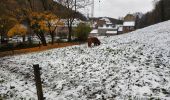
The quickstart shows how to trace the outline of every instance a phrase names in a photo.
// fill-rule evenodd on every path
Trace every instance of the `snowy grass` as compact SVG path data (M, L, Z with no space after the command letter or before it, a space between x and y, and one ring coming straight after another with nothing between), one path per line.
M142 99L146 100L151 99L157 99L166 100L170 99L170 21L162 23L138 30L130 33L112 37L99 37L102 43L100 46L92 48L88 48L87 45L75 46L57 49L50 50L43 52L16 56L12 56L0 58L0 91L1 97L8 99L15 100L22 99L26 99L36 100L36 93L35 84L33 76L33 64L39 64L42 68L42 76L44 95L47 100L100 100L104 99L111 100L121 100L134 99L132 100Z

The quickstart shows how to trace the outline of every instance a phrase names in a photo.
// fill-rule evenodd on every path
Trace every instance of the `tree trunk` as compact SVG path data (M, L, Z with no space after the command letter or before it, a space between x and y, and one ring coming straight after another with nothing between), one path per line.
M41 37L41 41L43 45L43 46L47 46L46 40L44 36Z
M23 42L25 42L25 35L21 36L23 37Z
M43 46L47 46L46 40L44 34L45 33L40 32L42 33L37 33L37 35L40 39L43 45Z
M31 36L28 36L28 41L31 46L32 42Z
M71 42L72 28L71 26L67 28L69 29L68 39L68 42Z
M51 42L52 46L54 43L54 33L50 33L52 41Z
M165 10L164 5L164 0L160 1L161 3L161 21L165 21L165 13L164 8Z
M43 46L47 46L47 44L45 38L46 37L41 37L41 41L43 45Z

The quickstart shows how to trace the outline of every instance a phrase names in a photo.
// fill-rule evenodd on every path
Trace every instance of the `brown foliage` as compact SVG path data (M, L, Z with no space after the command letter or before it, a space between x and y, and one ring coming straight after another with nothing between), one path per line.
M27 29L24 25L20 24L16 24L14 27L9 30L7 35L10 37L14 36L15 35L19 35L23 36L26 35L27 31Z

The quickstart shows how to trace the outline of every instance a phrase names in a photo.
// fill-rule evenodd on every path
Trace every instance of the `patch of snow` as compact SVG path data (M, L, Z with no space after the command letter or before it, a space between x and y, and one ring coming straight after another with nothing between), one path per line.
M54 49L42 52L15 56L11 56L0 58L0 97L9 100L27 99L35 100L37 99L36 94L36 89L34 80L33 67L32 69L33 64L39 64L42 68L41 72L41 76L43 84L44 95L47 100L96 100L105 99L110 100L145 99L153 99L170 100L170 21L161 23L151 26L126 34L119 35L112 37L98 37L102 44L99 46L91 48L88 48L87 44L82 45L56 49Z
M98 30L97 29L93 29L90 33L91 34L97 34L98 32Z

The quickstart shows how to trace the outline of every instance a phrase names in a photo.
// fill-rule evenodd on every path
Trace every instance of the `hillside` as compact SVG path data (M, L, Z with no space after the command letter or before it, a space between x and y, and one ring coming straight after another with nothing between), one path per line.
M32 100L36 99L36 94L32 65L35 64L39 64L42 68L42 76L44 95L47 100L98 100L105 99L112 100L143 99L153 99L170 100L170 21L161 23L151 26L129 33L112 37L99 37L102 43L99 47L88 48L87 45L75 46L65 48L49 50L44 52L35 53L23 55L16 56L12 56L0 58L0 91L1 97L3 96L7 99L17 100L23 98L31 99Z
M30 5L28 1L29 1L31 2L32 2L32 7L33 6L36 6L32 8L34 8L34 11L40 12L44 12L44 7L42 3L43 2L45 2L45 7L47 8L53 13L57 16L61 18L66 18L67 16L66 17L66 12L70 11L68 12L72 13L76 11L71 10L59 3L54 0L37 0L33 2L31 1L30 0L26 1L22 0L1 0L0 5L0 12L1 10L0 16L2 19L5 15L6 18L6 16L10 17L14 17L14 18L16 17L15 14L19 14L17 13L19 12L15 11L12 10L15 9L30 9ZM76 18L78 18L84 21L85 19L86 21L86 17L80 12L76 12ZM11 11L14 11L13 12L13 15L11 15Z
M70 9L68 9L64 6L56 2L54 4L56 5L55 14L60 17L63 18L68 17L64 14ZM80 19L84 21L85 21L88 19L84 16L86 15L84 15L80 12L76 12L76 18ZM70 12L75 12L72 10L70 10Z
M110 20L112 22L110 23L117 24L123 24L123 22L124 21L113 18L107 17L95 17L97 18L93 18L89 19L92 20L96 21L102 18L106 18Z

